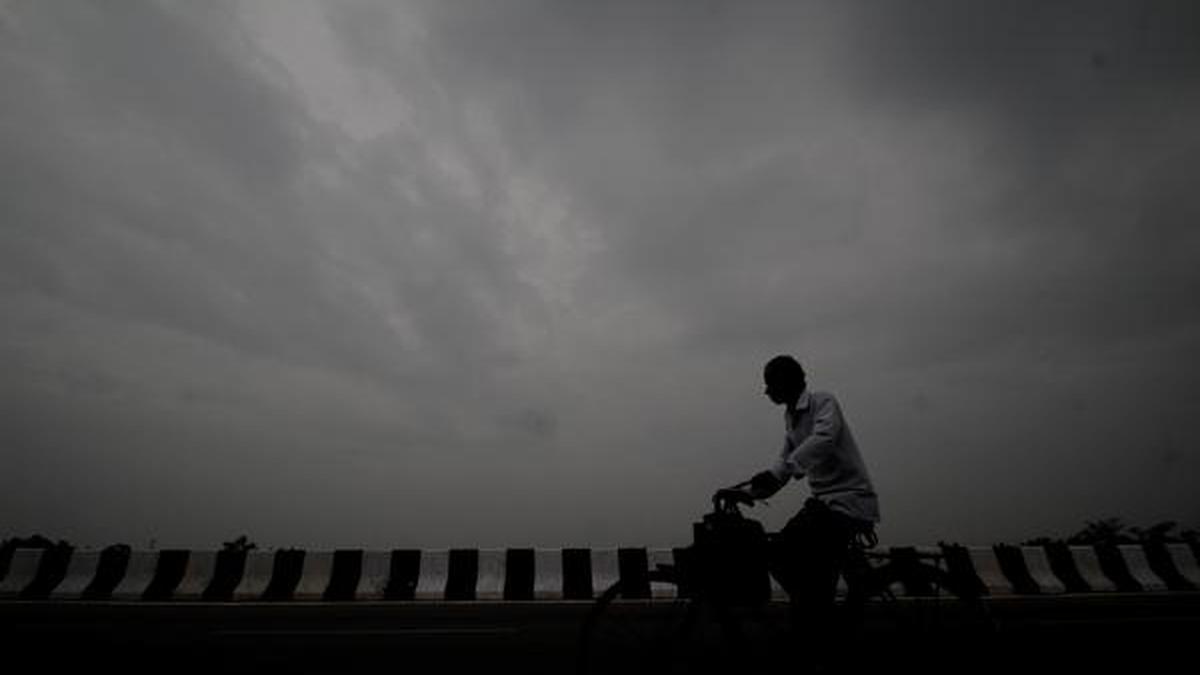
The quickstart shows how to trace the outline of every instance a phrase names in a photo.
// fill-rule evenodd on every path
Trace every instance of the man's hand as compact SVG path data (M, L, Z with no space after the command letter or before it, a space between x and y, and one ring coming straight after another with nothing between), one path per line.
M718 507L728 503L736 504L753 505L754 501L753 497L743 489L735 488L721 488L713 496L714 505Z
M763 499L776 493L783 486L783 482L770 471L762 471L757 474L751 479L749 492L754 498Z

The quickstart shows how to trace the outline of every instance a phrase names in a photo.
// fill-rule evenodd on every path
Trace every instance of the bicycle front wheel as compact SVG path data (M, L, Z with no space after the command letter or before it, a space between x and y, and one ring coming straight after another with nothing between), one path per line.
M729 605L704 596L666 600L623 600L624 588L619 581L601 595L584 621L578 651L577 672L591 675L597 673L698 673L763 672L788 636L785 626L768 605Z
M691 628L694 624L694 605L690 599L680 599L652 601L647 599L625 600L626 587L619 581L601 594L584 620L580 633L576 659L576 672L581 675L648 673L689 672L686 646Z

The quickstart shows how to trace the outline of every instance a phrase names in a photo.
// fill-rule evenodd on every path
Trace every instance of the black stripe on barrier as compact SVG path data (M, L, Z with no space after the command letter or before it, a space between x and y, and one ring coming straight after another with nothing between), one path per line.
M621 597L628 599L642 599L651 597L651 592L648 573L648 559L646 550L642 548L619 548L618 553L618 567L622 590Z
M948 573L957 593L965 597L977 598L989 594L989 590L978 575L966 546L959 544L952 544L942 543L940 547L945 559Z
M322 597L325 601L350 601L355 599L362 572L363 550L334 550L330 579Z
M1132 575L1118 547L1111 544L1101 544L1094 546L1102 571L1116 586L1118 591L1125 592L1139 592L1143 590L1141 586Z
M1091 591L1090 585L1084 580L1077 567L1069 546L1063 542L1052 542L1044 545L1051 570L1058 579L1063 582L1066 592L1071 593L1087 593Z
M131 548L127 545L116 544L103 549L99 558L95 575L81 595L82 599L108 599L125 574L131 554Z
M217 552L216 556L213 576L201 596L203 600L210 601L226 602L232 600L234 591L243 578L248 551L242 550L224 549Z
M413 600L415 596L415 591L418 584L420 571L421 551L412 549L400 549L392 551L390 562L389 578L384 591L384 599L389 600Z
M0 581L3 581L7 575L10 568L11 562L16 550L16 541L5 541L0 547Z
M291 600L302 575L305 551L294 549L277 550L274 557L271 579L261 597L265 601L284 601Z
M142 600L157 601L168 600L182 580L185 573L190 552L186 550L164 550L159 553L156 561L155 572L150 583L142 594Z
M575 600L592 599L594 595L590 549L580 548L567 548L562 550L563 594L564 599Z
M1020 548L1016 546L1005 544L996 544L993 549L1002 572L1012 585L1015 593L1023 595L1036 595L1041 594L1041 588L1032 577Z
M1196 590L1195 586L1183 576L1177 568L1165 542L1147 542L1142 545L1152 571L1167 584L1168 589L1172 591L1185 591Z
M535 550L526 548L520 549L510 549L506 550L505 569L505 577L503 595L504 600L534 600L535 564Z
M695 576L695 547L693 546L672 548L678 597L685 598L693 597L696 591Z
M17 596L21 599L46 599L51 592L65 577L67 569L73 550L70 546L57 545L45 549L40 559L38 569L33 579Z
M478 549L451 549L449 553L447 582L445 592L445 599L449 601L465 601L474 600L476 596L476 586L478 574Z

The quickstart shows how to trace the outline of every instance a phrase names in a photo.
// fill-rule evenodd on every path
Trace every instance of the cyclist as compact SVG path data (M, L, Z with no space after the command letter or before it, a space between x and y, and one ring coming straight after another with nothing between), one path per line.
M775 404L785 406L785 440L775 464L744 482L718 491L713 499L749 504L776 494L790 479L806 478L812 495L772 541L771 572L789 594L793 628L804 644L832 646L836 586L849 547L857 535L874 540L873 525L880 520L878 500L861 455L836 399L829 393L808 391L805 372L798 361L788 354L772 358L764 367L765 395ZM814 659L821 660L818 653L808 652Z

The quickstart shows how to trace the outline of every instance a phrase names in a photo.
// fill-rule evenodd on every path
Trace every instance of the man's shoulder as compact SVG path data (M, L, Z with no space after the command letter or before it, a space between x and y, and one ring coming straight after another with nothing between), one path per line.
M825 391L810 391L809 393L810 399L813 403L820 404L831 402L837 403L836 397L831 392Z

